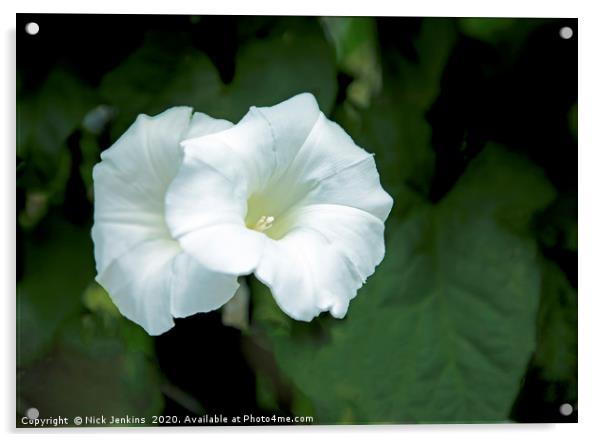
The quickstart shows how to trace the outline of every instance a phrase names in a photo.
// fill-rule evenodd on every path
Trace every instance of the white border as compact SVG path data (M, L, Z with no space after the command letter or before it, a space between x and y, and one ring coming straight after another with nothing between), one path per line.
M144 3L119 0L104 0L100 2L85 2L73 0L35 1L21 1L12 3L2 2L0 11L3 33L1 80L3 102L1 107L0 132L4 139L2 146L2 168L0 180L3 212L0 218L0 243L3 247L0 257L0 280L3 284L3 343L7 356L1 365L4 398L1 402L0 416L3 430L14 437L15 395L15 304L14 299L15 283L15 216L14 161L15 141L15 12L127 13L184 14L333 15L474 16L579 17L579 192L580 256L579 289L579 425L488 425L311 427L294 427L113 429L49 430L37 432L52 440L81 438L83 434L92 439L103 440L109 435L116 440L138 438L162 440L170 433L197 440L201 439L273 440L277 439L298 440L339 437L352 441L376 437L383 440L435 440L490 441L525 440L542 437L547 441L590 440L590 435L600 436L597 425L602 395L602 372L599 341L602 307L599 277L601 260L597 259L602 249L601 194L602 138L600 134L602 97L600 83L602 76L600 50L601 37L600 8L592 1L543 1L507 0L494 3L485 1L454 0L399 2L383 0L337 4L320 0L304 0L300 2L264 1L235 2L224 0L213 2L171 0L167 2ZM29 432L19 437L31 438L33 433Z
M144 3L119 0L110 0L99 2L79 2L75 0L29 0L19 2L15 9L19 12L112 13L133 14L137 13L160 14L235 14L266 15L365 15L369 16L384 15L427 16L475 16L479 17L496 16L547 17L575 17L582 8L579 1L539 0L507 0L496 3L473 0L448 1L444 0L425 0L418 2L395 2L383 0L356 2L339 2L319 0L305 0L298 2L285 2L273 0L202 2L194 0Z

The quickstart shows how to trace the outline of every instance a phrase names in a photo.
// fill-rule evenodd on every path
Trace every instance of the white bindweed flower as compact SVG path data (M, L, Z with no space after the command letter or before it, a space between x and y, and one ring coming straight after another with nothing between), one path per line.
M308 321L324 310L339 318L345 315L351 298L384 257L384 222L392 207L392 199L381 187L373 156L357 146L339 126L326 118L311 94L301 94L273 107L251 109L238 124L226 130L184 141L184 158L181 168L168 190L166 200L166 216L168 227L183 249L196 258L201 265L214 271L236 275L253 274L269 287L280 308L293 318Z
M382 189L372 155L357 146L343 130L324 116L311 94L301 94L273 107L254 108L236 125L197 114L190 120L191 110L177 107L153 118L141 117L102 158L94 173L96 202L93 234L98 271L98 280L108 291L124 315L144 326L149 333L161 333L172 325L172 318L218 308L235 293L237 276L252 274L269 287L281 309L294 319L308 321L326 310L339 319L346 314L350 300L384 257L384 222L391 209L393 199Z
M98 281L107 291L122 314L140 325L150 334L161 334L173 326L173 317L182 317L219 308L233 296L238 286L236 278L208 270L181 249L168 230L165 221L165 193L182 162L182 152L179 144L184 138L198 136L227 128L233 125L225 120L216 120L185 107L174 107L152 118L142 114L111 148L102 153L100 162L93 169L95 205L92 233Z

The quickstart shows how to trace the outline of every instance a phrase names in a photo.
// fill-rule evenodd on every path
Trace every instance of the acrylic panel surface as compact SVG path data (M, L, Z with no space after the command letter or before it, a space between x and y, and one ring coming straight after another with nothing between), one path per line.
M576 422L577 406L577 19L555 19L54 15L19 14L17 20L17 426L144 425L386 424L541 422ZM237 124L251 106L270 107L303 92L312 94L325 117L336 123L372 157L382 186L394 203L384 226L384 259L361 286L342 320L326 312L311 321L294 320L256 275L241 276L235 297L221 308L176 319L174 327L155 336L148 334L98 282L91 229L96 205L93 168L140 114L156 115L177 105ZM361 176L349 175L339 192L354 188L349 200L362 205ZM272 227L268 216L246 223L260 235ZM294 276L305 270L293 258L285 270ZM139 185L137 172L123 187L125 193ZM343 221L329 226L334 235L350 228ZM244 251L229 243L227 252L237 259ZM291 300L300 295L301 287L286 291ZM145 271L141 263L122 278ZM358 247L367 254L378 242Z

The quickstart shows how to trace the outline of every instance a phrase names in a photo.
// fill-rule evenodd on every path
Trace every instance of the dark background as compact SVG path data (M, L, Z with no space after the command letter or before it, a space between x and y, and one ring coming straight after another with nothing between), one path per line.
M43 416L62 414L199 415L205 414L314 415L318 423L447 422L576 422L577 408L577 19L468 19L176 16L53 15L17 15L17 249L18 311L17 408L19 416L34 405ZM90 231L93 205L91 167L139 113L154 114L181 103L214 116L237 122L251 105L272 105L302 91L314 92L324 113L342 125L360 145L375 154L383 185L396 201L387 226L388 257L353 303L348 317L341 322L323 316L309 324L293 323L265 304L257 282L251 279L250 325L243 321L238 328L223 324L221 311L177 320L174 329L154 339L118 314L104 291L95 284ZM522 310L502 292L492 306L503 314L498 329L517 331L499 339L495 333L471 350L486 357L473 360L473 353L454 354L467 397L491 395L492 409L482 414L471 411L488 408L477 399L460 403L430 396L430 388L444 392L444 384L433 383L444 370L439 364L424 365L419 350L406 343L407 349L374 351L374 368L352 359L344 362L361 370L332 391L302 377L298 369L318 374L341 369L328 359L343 347L348 358L356 351L337 342L336 338L367 317L378 320L380 313L366 313L360 302L394 284L398 299L419 297L424 284L415 278L405 285L395 245L409 243L398 238L424 206L437 211L441 223L460 215L458 229L468 228L496 202L512 201L512 210L500 206L501 218L520 216L520 222L509 222L510 242L463 243L462 256L520 241L530 257L507 269L505 256L474 258L491 264L519 297L532 292L521 288L526 274L533 278L533 297ZM413 394L389 360L404 357L403 366L415 367L417 398L406 410L402 399ZM365 391L358 387L371 373L401 388L399 401L380 391L378 379ZM495 380L504 374L479 369L506 352L508 347L508 379ZM463 310L473 336L487 334L472 310ZM484 287L483 271L463 272L466 287ZM398 332L377 329L369 342L376 347ZM460 246L449 240L449 250L432 245L426 232L427 249L445 257ZM490 390L488 382L514 392L509 399ZM39 23L40 33L32 37L24 32L26 22ZM285 349L300 349L297 355L327 354L311 363ZM576 411L568 417L558 412L561 404L571 403ZM574 35L568 41L558 35L563 26L571 26ZM446 353L447 347L426 345L431 354ZM425 342L440 342L435 331ZM478 176L498 178L480 182ZM445 267L453 272L454 259Z

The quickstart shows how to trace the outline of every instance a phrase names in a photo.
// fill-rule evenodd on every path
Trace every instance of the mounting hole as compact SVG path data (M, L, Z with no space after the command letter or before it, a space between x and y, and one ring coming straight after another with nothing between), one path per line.
M560 406L560 413L564 416L570 416L573 412L573 407L572 405L568 403L565 403Z
M28 419L34 420L38 418L39 416L39 410L36 408L30 408L26 411L26 415Z
M25 29L26 33L30 35L34 35L38 34L39 30L39 26L38 24L34 22L31 22L26 24Z
M560 29L559 33L562 39L569 39L573 36L573 32L572 28L565 26Z

